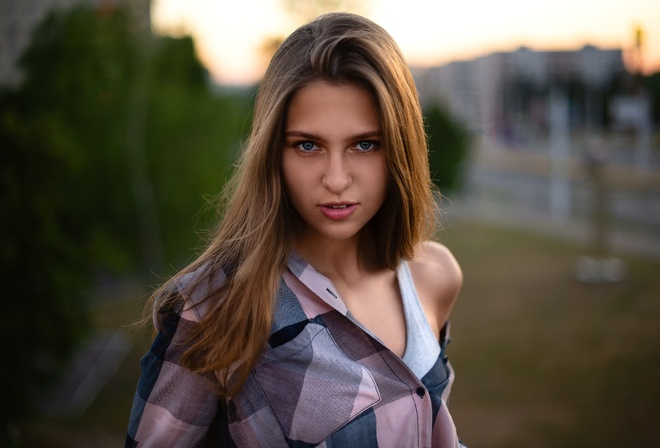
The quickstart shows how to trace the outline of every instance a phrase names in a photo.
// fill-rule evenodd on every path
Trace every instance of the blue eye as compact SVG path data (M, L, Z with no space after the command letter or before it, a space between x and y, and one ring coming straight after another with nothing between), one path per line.
M357 149L361 151L365 151L374 150L377 148L377 143L373 141L360 141L356 146Z
M302 142L298 144L297 145L298 148L303 151L308 152L313 150L317 147L316 146L313 142L306 141L308 142Z

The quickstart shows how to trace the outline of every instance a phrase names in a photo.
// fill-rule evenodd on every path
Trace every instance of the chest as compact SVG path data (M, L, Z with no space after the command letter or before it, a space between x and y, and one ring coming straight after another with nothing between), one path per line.
M400 289L395 273L387 273L369 278L353 284L343 284L338 289L342 299L352 315L373 334L377 337L392 351L400 357L404 354L406 347L406 322Z
M327 446L353 446L358 439L361 446L396 448L404 446L437 447L434 430L444 390L449 384L449 374L442 357L438 357L434 366L421 380L394 354L380 345L372 343L373 339L342 314L335 312L326 312L321 315L299 322L293 322L279 331L290 329L287 339L265 351L246 382L243 390L228 407L231 411L228 417L232 437L238 446L292 446L289 441L305 442L310 446L326 442Z

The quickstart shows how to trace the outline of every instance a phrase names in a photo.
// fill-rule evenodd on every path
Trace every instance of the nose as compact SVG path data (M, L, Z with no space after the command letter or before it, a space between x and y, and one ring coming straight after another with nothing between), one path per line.
M328 156L327 164L322 181L323 186L331 192L337 194L341 193L349 187L352 183L352 176L350 172L350 167L344 155L335 153Z

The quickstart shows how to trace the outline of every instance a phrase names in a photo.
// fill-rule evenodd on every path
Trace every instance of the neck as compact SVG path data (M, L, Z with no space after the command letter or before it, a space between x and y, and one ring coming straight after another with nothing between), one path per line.
M315 240L313 244L300 241L294 245L295 251L315 268L320 273L332 281L347 281L361 276L365 273L378 269L378 265L374 259L372 245L357 238L345 241Z

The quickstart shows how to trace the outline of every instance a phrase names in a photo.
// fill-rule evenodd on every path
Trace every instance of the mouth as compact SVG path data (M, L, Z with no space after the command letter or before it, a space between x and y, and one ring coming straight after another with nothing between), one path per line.
M327 203L319 204L322 213L328 218L335 221L340 221L346 219L356 210L358 203L340 202L333 202L331 203Z
M331 203L324 203L320 204L321 207L333 209L344 209L358 204L354 203L345 202L337 203L333 202Z

